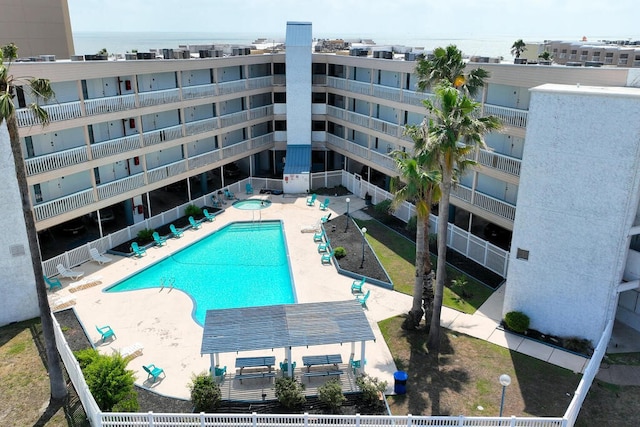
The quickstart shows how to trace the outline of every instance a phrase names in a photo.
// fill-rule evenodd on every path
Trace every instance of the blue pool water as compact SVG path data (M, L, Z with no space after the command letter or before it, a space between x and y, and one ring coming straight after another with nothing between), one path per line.
M192 298L194 305L193 317L200 325L204 325L206 310L295 303L295 294L291 277L283 228L281 221L266 221L261 223L241 222L229 224L207 237L107 289L106 292L119 292L160 287L163 282L166 291L172 283L174 288L184 291Z
M234 202L232 206L235 208L243 210L258 210L265 209L273 204L270 200L252 199L248 199L246 200L242 200Z

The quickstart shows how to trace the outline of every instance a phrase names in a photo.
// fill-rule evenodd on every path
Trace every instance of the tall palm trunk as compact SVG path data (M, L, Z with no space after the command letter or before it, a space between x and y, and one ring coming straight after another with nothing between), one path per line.
M438 246L436 277L436 284L434 294L433 310L427 345L430 352L437 354L439 353L440 339L440 325L444 288L444 283L446 279L446 264L447 236L449 211L450 195L452 183L452 169L442 168L441 195L438 212L437 246Z
M47 290L44 280L41 258L33 214L29 197L25 166L20 143L16 116L13 114L6 119L19 191L21 196L22 208L26 229L30 255L35 278L35 283L45 345L52 400L61 400L67 396L67 388L63 375L59 355L57 350L50 308L47 296Z
M428 216L422 219L419 215L417 222L416 233L416 262L415 279L413 291L413 295L412 308L409 314L405 329L414 329L418 327L425 313L423 310L423 299L425 278L431 269L431 264L429 255L428 240Z

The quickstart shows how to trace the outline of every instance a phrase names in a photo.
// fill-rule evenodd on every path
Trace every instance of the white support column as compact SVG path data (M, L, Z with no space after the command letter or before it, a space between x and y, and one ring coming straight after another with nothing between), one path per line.
M209 369L211 378L212 376L213 378L215 374L216 358L215 354L211 353L213 354L210 354L210 369Z
M292 366L293 362L291 358L291 347L287 347L286 349L285 347L285 358L287 361L287 375L290 379L293 375L293 368Z
M366 360L365 358L366 354L365 350L366 342L362 340L361 345L360 372L363 373L365 372L365 368Z

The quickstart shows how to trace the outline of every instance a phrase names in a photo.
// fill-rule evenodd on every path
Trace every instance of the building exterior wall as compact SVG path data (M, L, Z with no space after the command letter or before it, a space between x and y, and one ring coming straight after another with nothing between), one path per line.
M555 335L584 337L595 343L606 323L614 314L618 286L621 282L629 247L628 234L637 213L640 185L640 125L636 119L640 113L640 90L632 88L607 88L549 85L533 88L529 113L520 184L503 312L520 311L530 316L532 328ZM518 252L528 251L527 259Z

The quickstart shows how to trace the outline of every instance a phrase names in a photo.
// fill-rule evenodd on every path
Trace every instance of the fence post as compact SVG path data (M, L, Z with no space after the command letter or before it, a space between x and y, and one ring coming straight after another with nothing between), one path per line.
M252 422L254 427L257 427L257 414L258 413L254 412L252 414Z
M303 423L304 427L308 427L309 421L309 415L306 411L303 415Z
M149 427L153 427L154 425L154 418L153 413L154 412L150 411L148 413L148 423Z
M200 425L203 427L205 427L205 422L206 422L205 418L205 414L204 412L200 412Z

